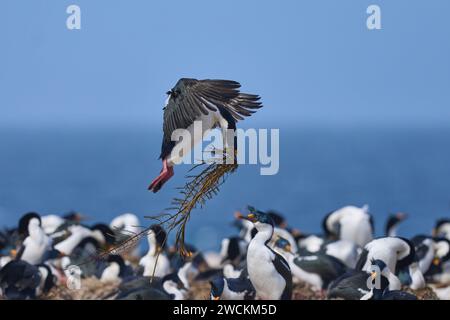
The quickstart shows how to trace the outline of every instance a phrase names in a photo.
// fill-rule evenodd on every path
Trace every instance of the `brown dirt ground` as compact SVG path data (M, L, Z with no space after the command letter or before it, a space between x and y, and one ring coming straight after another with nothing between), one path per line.
M51 290L47 296L42 299L71 300L100 300L112 298L119 283L103 283L95 278L82 279L82 285L80 290L71 290L63 286L59 286ZM326 295L319 292L314 292L306 283L299 283L294 285L293 296L293 300L326 300ZM209 292L210 288L208 280L201 282L192 283L188 298L195 300L205 300L209 299ZM405 288L406 291L416 294L420 300L439 300L431 288L427 287L427 288L415 291Z

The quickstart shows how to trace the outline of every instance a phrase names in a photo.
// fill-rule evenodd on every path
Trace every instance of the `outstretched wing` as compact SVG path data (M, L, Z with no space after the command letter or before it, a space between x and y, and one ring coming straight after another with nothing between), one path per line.
M210 111L214 112L222 108L226 110L232 116L235 121L242 120L244 116L249 116L262 106L259 101L260 97L256 95L239 93L240 83L228 80L204 80L188 79L184 78L179 80L175 86L170 92L170 96L167 104L164 110L164 122L163 127L164 135L161 154L160 158L164 158L169 155L173 145L171 138L173 131L177 129L186 129L195 122L202 114L207 115Z

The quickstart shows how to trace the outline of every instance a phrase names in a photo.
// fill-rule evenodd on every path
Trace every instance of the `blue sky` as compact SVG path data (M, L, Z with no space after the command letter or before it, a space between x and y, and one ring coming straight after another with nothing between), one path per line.
M67 125L146 125L160 128L165 92L181 77L234 79L242 82L244 91L261 94L265 107L248 124L276 127L306 125L392 125L399 126L422 125L445 125L450 117L450 26L448 20L450 2L446 0L394 1L336 0L280 1L242 0L212 1L206 0L178 1L35 0L31 1L5 0L0 3L0 125L28 126ZM369 4L379 4L382 11L382 31L369 31L366 27L366 9ZM66 7L71 4L80 5L82 13L82 30L70 31L66 28Z

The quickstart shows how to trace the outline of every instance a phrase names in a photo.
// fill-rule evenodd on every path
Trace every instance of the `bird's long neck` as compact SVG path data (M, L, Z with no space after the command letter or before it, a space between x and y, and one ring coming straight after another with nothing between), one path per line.
M157 243L156 238L153 233L148 236L149 250L147 254L150 256L156 256L159 250L159 247Z
M28 228L29 236L35 243L41 243L45 241L46 240L46 236L44 231L43 230L38 224L32 223L31 223Z
M271 225L267 224L261 224L256 226L256 228L258 231L252 241L253 242L259 245L263 246L267 246L267 242L270 241L271 238L273 234L274 229Z
M397 234L397 230L399 221L396 219L392 217L391 217L386 224L385 235L391 237L395 237Z
M187 262L178 270L177 274L180 279L183 283L186 288L189 288L188 275L188 273L192 265L192 262Z

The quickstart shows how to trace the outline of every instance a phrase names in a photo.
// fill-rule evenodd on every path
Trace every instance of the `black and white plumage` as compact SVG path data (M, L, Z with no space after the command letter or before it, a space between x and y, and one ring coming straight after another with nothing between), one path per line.
M449 240L450 240L450 219L446 218L442 218L444 219L440 219L437 221L433 230L433 236L438 237L443 237Z
M221 243L221 251L220 249L221 263L223 264L227 262L231 263L233 265L237 266L241 260L245 258L247 250L248 243L243 239L239 237L229 237L223 239Z
M387 287L380 296L376 293L374 293L373 300L418 300L416 295L415 297L415 295L405 291L397 290L390 291ZM378 289L373 289L374 291Z
M236 278L218 277L210 281L211 286L210 299L213 300L254 300L255 296L255 290L250 280L247 272L243 271L241 275Z
M103 282L113 282L132 275L133 273L131 266L127 265L125 261L121 256L117 255L109 255L106 260L103 267L98 270L98 278Z
M190 286L188 279L193 275L195 276L197 266L199 262L194 257L189 261L185 261L176 271L166 275L163 277L141 276L129 277L123 280L119 288L119 292L115 299L136 300L165 300L169 299L178 300L185 300Z
M306 234L298 232L294 235L294 237L297 243L299 250L305 252L309 252L313 253L319 251L322 247L326 240L321 236L320 235L312 234Z
M366 271L362 270L350 270L331 282L329 286L327 295L329 299L359 300L370 293L371 289L367 286L369 282L374 282L377 274L370 270ZM371 267L377 267L380 272L378 285L380 290L384 291L389 285L389 280L392 276L392 272L388 269L383 261L379 260L371 260Z
M46 265L42 264L38 265L33 265L25 261L19 260L14 260L6 264L0 271L0 288L3 296L9 299L17 300L28 299L33 299L40 295L49 291L55 284L56 280L52 273L51 269Z
M385 229L385 236L387 236L392 237L397 236L397 229L400 223L405 220L408 216L404 213L400 212L398 213L389 215L389 216L386 222Z
M425 276L430 279L434 277L438 274L442 272L442 265L450 260L450 241L445 238L441 238L433 237L425 235L417 235L411 239L415 246L416 254L419 266L420 269Z
M173 176L173 165L178 164L184 155L176 154L171 154L177 142L172 141L172 133L178 129L188 129L191 133L191 140L189 143L183 142L189 150L203 138L203 134L208 130L218 126L224 131L228 129L235 129L237 122L245 117L249 116L262 106L259 101L260 97L256 95L243 93L239 92L240 85L237 81L223 80L201 80L182 78L177 83L167 94L169 95L164 111L164 116L163 129L164 133L161 150L160 158L163 162L163 167L161 173L149 186L149 190L156 192ZM193 134L193 125L195 121L202 121L202 136L198 137ZM224 148L227 147L226 135L224 135Z
M246 266L245 266L242 268L235 268L232 264L228 263L223 266L223 269L222 267L224 277L229 278L236 278L240 277L244 270L246 270Z
M25 238L17 253L15 258L18 260L22 260L34 265L42 263L47 259L57 256L57 251L53 249L52 243L52 239L46 235L41 225L41 219L39 215L35 213L30 213L23 216L20 220L18 229L20 234Z
M327 238L335 240L338 239L351 241L361 247L363 247L373 239L374 226L373 225L373 219L369 212L367 206L360 208L353 206L347 206L330 213L323 219L322 225Z
M143 276L149 276L162 277L170 273L170 262L165 252L166 243L167 235L165 231L161 226L157 225L152 225L149 230L147 235L149 247L148 253L140 259L139 264L143 269Z
M274 227L271 219L267 214L250 208L251 213L244 218L253 222L257 231L250 243L247 252L247 269L250 280L254 287L257 295L260 299L279 300L290 300L292 296L292 274L288 262L279 254L274 251L267 245L271 238L274 232Z
M73 211L63 216L55 215L54 214L46 215L41 217L42 227L44 229L45 233L49 235L55 232L59 229L66 227L71 224L77 224L87 218L83 214Z
M382 260L394 274L389 280L390 284L390 290L398 290L401 286L400 281L396 275L402 270L407 268L416 261L416 255L414 245L412 242L407 239L399 237L382 237L373 240L366 245L357 264L356 269L365 271L369 270L372 260Z
M184 300L187 295L187 289L184 282L180 278L177 272L166 275L162 278L154 277L156 278L148 277L138 277L125 279L119 287L119 291L115 299L118 300Z
M312 253L308 255L302 256L292 253L290 245L288 241L280 237L275 243L275 250L281 254L288 262L293 276L299 280L307 283L311 285L313 290L324 290L328 287L329 283L345 273L347 270L346 266L339 260L322 252Z
M360 252L362 250L359 246L352 242L347 240L338 240L334 241L328 241L323 244L319 251L334 257L340 261L349 268L354 268L358 260Z
M96 240L97 244L100 248L107 249L115 243L115 236L113 231L109 226L105 224L100 223L94 225L91 227L87 227L82 225L74 224L68 226L67 230L64 231L65 235L59 238L58 242L55 245L55 249L66 255L71 255L74 249L78 247L83 241L88 238L92 238Z
M110 223L109 226L114 232L117 243L123 243L125 242L139 233L143 230L140 223L139 218L135 214L129 213L125 213L115 217ZM139 245L140 241L133 241L133 245L129 245L124 251L125 253L130 254L135 257L139 257Z
M432 237L427 235L415 235L411 240L415 247L416 255L420 270L421 270L424 275L428 272L434 261L435 257L435 245L434 241Z

